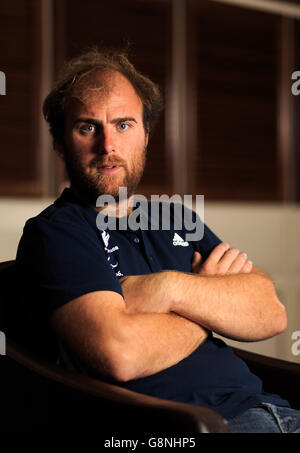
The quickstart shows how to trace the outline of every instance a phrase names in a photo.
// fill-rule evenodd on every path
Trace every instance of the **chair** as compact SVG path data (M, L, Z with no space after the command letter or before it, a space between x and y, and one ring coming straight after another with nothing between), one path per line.
M13 290L17 283L15 279L15 261L0 263L1 298L0 309L0 330L6 334L6 355L0 357L0 371L4 384L0 388L1 408L6 418L1 422L0 432L108 432L173 433L229 433L226 423L220 415L209 409L188 404L169 401L136 393L107 382L64 369L52 360L42 357L22 344L22 339L14 333L19 329L14 305L12 304ZM288 398L295 408L300 408L300 400L296 385L300 375L300 365L269 358L243 351L236 350L237 354L247 362L251 369L265 379L266 389L279 393L278 386L282 389L281 395ZM11 329L11 320L16 321L15 329ZM6 314L6 323L2 322Z

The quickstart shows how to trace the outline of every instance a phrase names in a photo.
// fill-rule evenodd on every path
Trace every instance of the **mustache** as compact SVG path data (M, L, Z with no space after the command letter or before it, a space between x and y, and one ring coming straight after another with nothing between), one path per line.
M102 160L96 159L92 161L90 165L92 167L111 166L125 166L125 162L118 159L111 160L113 159L106 160L100 159Z

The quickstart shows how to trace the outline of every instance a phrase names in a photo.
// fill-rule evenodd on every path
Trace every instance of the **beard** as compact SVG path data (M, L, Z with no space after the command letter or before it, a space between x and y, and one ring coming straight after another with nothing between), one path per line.
M64 145L64 159L67 171L72 187L81 198L90 205L96 205L96 201L99 196L105 194L112 195L118 203L119 199L119 187L127 187L127 198L135 193L144 172L146 161L146 146L138 152L133 161L130 169L125 161L118 159L111 158L106 155L98 156L90 162L87 169L83 166L78 153L71 151ZM122 166L121 172L125 173L121 179L118 173L115 175L104 175L99 173L97 169L101 166L111 166L118 165Z

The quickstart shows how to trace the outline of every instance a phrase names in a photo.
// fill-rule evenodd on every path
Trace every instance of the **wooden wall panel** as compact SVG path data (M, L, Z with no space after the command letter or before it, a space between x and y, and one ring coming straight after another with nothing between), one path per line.
M277 200L279 196L279 185L277 169L277 104L278 62L277 58L278 42L278 26L279 16L207 1L200 2L192 1L193 10L189 20L194 32L193 46L195 81L195 93L197 117L196 146L190 168L191 179L194 183L193 191L205 195L207 200Z
M173 165L178 156L170 147L170 120L163 115L149 147L147 168L139 192L148 194L165 193L172 194L181 177L188 183L187 193L205 194L207 200L272 201L282 200L283 174L286 180L288 172L278 171L284 151L278 140L279 108L279 91L282 87L280 56L281 16L205 0L186 0L188 8L186 27L187 74L187 133L184 140L189 145L181 150L188 164L188 174L180 175L180 165ZM38 0L18 0L17 4L4 0L0 4L0 71L6 72L7 96L0 96L0 195L42 195L45 188L43 181L41 140L41 51L41 8L44 3ZM172 30L173 0L116 0L109 2L94 0L54 0L54 64L56 74L64 60L95 44L120 46L128 41L132 44L130 55L137 67L157 82L168 96L169 114L171 110L173 92L170 88L172 77L172 56L176 55L176 48L172 49L172 35L176 37L176 30ZM300 161L299 144L300 96L293 99L294 151L295 200L300 201ZM295 70L300 70L300 22L295 19ZM62 163L57 162L56 187L66 178ZM178 168L175 177L171 169Z
M18 0L17 4L7 0L1 0L0 27L0 70L6 74L6 96L0 96L0 139L1 143L0 158L0 195L41 195L41 175L39 169L39 159L37 146L39 134L39 118L41 114L39 101L40 73L40 3L33 0Z
M167 0L115 0L111 2L100 2L96 0L85 0L83 8L81 0L57 0L55 16L56 54L56 69L60 67L64 59L72 57L92 46L98 45L123 47L128 41L131 45L130 57L135 66L161 86L163 92L170 76L168 69L170 65L171 13L171 2ZM171 192L171 185L165 138L165 122L163 113L160 121L149 145L148 159L143 181L139 189L140 193L152 194Z
M299 128L300 120L300 94L293 97L293 109L294 115L293 119L294 139L294 165L293 172L294 170L295 192L295 201L300 202L300 126ZM300 71L300 20L296 20L294 24L294 50L295 54L294 61L294 71Z

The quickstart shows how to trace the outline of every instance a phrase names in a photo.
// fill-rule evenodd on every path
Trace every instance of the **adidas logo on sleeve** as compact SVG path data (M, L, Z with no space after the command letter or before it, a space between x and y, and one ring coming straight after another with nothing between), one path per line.
M189 243L182 238L176 233L175 232L173 239L173 245L176 246L185 246L183 247L189 246Z

